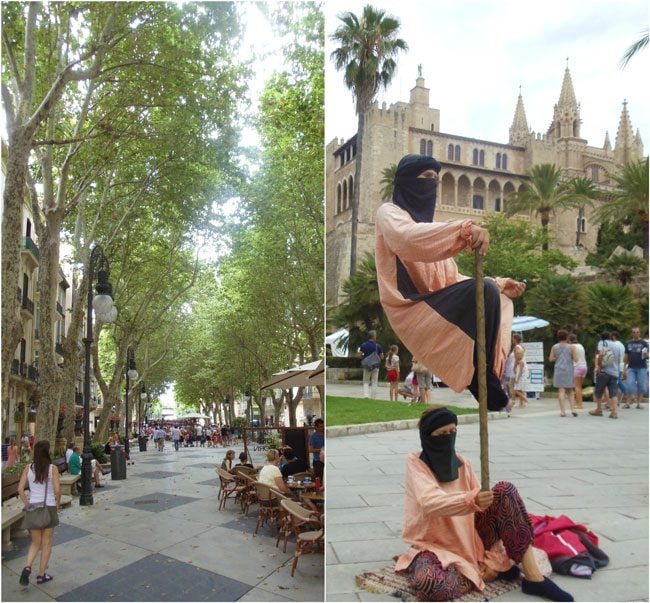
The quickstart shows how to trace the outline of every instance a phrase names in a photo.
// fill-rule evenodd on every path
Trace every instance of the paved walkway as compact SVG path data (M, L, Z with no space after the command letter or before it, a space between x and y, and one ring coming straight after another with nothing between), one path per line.
M557 575L557 582L574 595L576 601L648 601L648 409L619 409L620 420L587 416L595 404L587 403L578 417L560 418L556 399L530 400L526 409L514 409L510 416L489 422L491 483L507 479L517 485L530 511L535 514L556 516L564 514L589 527L599 536L602 549L610 556L610 566L596 572L590 581ZM403 506L404 458L408 452L419 449L419 438L416 430L414 428L327 438L327 562L326 599L330 601L398 601L390 596L367 593L356 586L354 577L361 572L390 565L393 556L407 550L401 538ZM479 427L477 422L462 424L458 431L457 449L470 459L475 470L480 474ZM433 390L432 402L459 405L476 404L468 393L458 394L446 389ZM327 384L328 395L361 395L361 384ZM540 601L516 590L495 599L501 601ZM388 399L388 391L380 389L380 397Z
M55 580L44 585L36 585L37 568L33 570L30 586L24 590L17 581L25 561L29 538L15 539L18 551L2 552L2 601L323 601L324 557L317 554L301 556L294 579L290 574L294 548L291 542L285 554L275 546L276 532L271 535L265 526L254 536L257 508L253 505L249 518L244 518L232 499L227 501L226 509L220 512L217 503L218 479L212 466L223 461L224 448L182 448L176 453L168 442L162 454L150 448L145 454L131 450L135 464L127 466L128 480L103 480L107 487L95 491L94 505L81 507L75 497L72 507L60 512L60 526L54 530L54 544L49 569ZM262 452L255 452L253 463L263 465ZM238 454L243 446L233 446Z

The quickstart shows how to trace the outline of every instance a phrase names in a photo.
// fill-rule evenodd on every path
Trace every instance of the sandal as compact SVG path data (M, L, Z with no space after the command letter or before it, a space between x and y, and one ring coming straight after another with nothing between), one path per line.
M591 412L590 410L588 414L594 416L603 416L603 415L602 411L592 410Z
M41 576L37 576L37 584L43 584L52 580L54 580L52 576L46 573L45 574Z
M610 414L609 417L611 419L618 419L618 415L616 414Z
M22 569L21 576L20 575L19 583L23 586L27 586L29 583L29 577L31 573L31 566L27 566Z

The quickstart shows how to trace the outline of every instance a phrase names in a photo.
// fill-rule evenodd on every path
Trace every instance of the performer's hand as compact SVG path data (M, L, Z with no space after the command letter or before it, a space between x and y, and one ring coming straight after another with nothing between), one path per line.
M473 224L471 227L472 234L471 245L472 249L479 249L480 255L486 255L489 248L490 238L488 230L477 225Z
M510 298L520 297L524 292L527 284L520 282L516 281L510 278L506 278L504 284L502 293Z
M479 491L475 498L475 504L483 510L487 509L492 504L494 496L493 492L490 490L488 491Z

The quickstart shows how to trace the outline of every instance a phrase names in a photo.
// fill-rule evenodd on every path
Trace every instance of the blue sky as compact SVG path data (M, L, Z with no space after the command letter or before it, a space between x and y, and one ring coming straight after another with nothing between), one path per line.
M529 127L536 132L546 132L552 118L554 104L558 101L567 57L577 99L581 105L582 135L593 146L602 146L607 129L613 146L621 112L623 99L627 99L634 131L639 127L647 155L650 145L650 106L648 91L650 47L642 51L622 70L619 65L620 57L648 25L648 3L644 0L574 0L535 2L508 0L492 3L474 0L447 2L436 0L378 0L370 3L401 20L400 35L411 48L398 59L398 71L391 87L377 97L379 102L407 101L417 75L417 65L421 63L426 84L430 89L430 104L441 111L441 131L498 142L506 142L514 113L520 84ZM328 37L340 23L335 15L348 10L360 14L365 3L355 0L327 0L324 5L326 26L326 142L336 136L348 138L357 130L352 96L342 84L342 74L335 70L329 56L334 47Z

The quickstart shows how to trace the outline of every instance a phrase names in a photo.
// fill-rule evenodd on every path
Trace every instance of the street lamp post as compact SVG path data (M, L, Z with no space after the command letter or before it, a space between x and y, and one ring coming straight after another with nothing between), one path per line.
M126 422L125 439L125 450L127 458L130 459L129 434L130 423L129 406L128 396L130 384L130 380L136 381L138 377L137 369L136 371L133 350L130 345L127 349L127 363L126 380L125 403Z
M248 423L252 426L253 415L252 400L252 391L250 383L245 391L245 396L247 401L247 405Z
M144 380L141 385L140 402L138 405L138 440L139 442L142 435L142 413L143 405L145 404L145 400L147 400L147 391Z
M114 322L117 317L117 310L113 304L111 284L108 280L109 276L109 264L100 245L95 245L91 252L88 273L88 286L86 316L86 336L83 340L85 347L84 388L84 408L83 412L84 434L84 441L82 457L80 505L93 505L92 484L92 453L90 439L90 379L91 347L93 340L93 334L92 313L94 309L97 320L109 323ZM97 267L97 281L96 289L97 295L93 296L93 278Z

